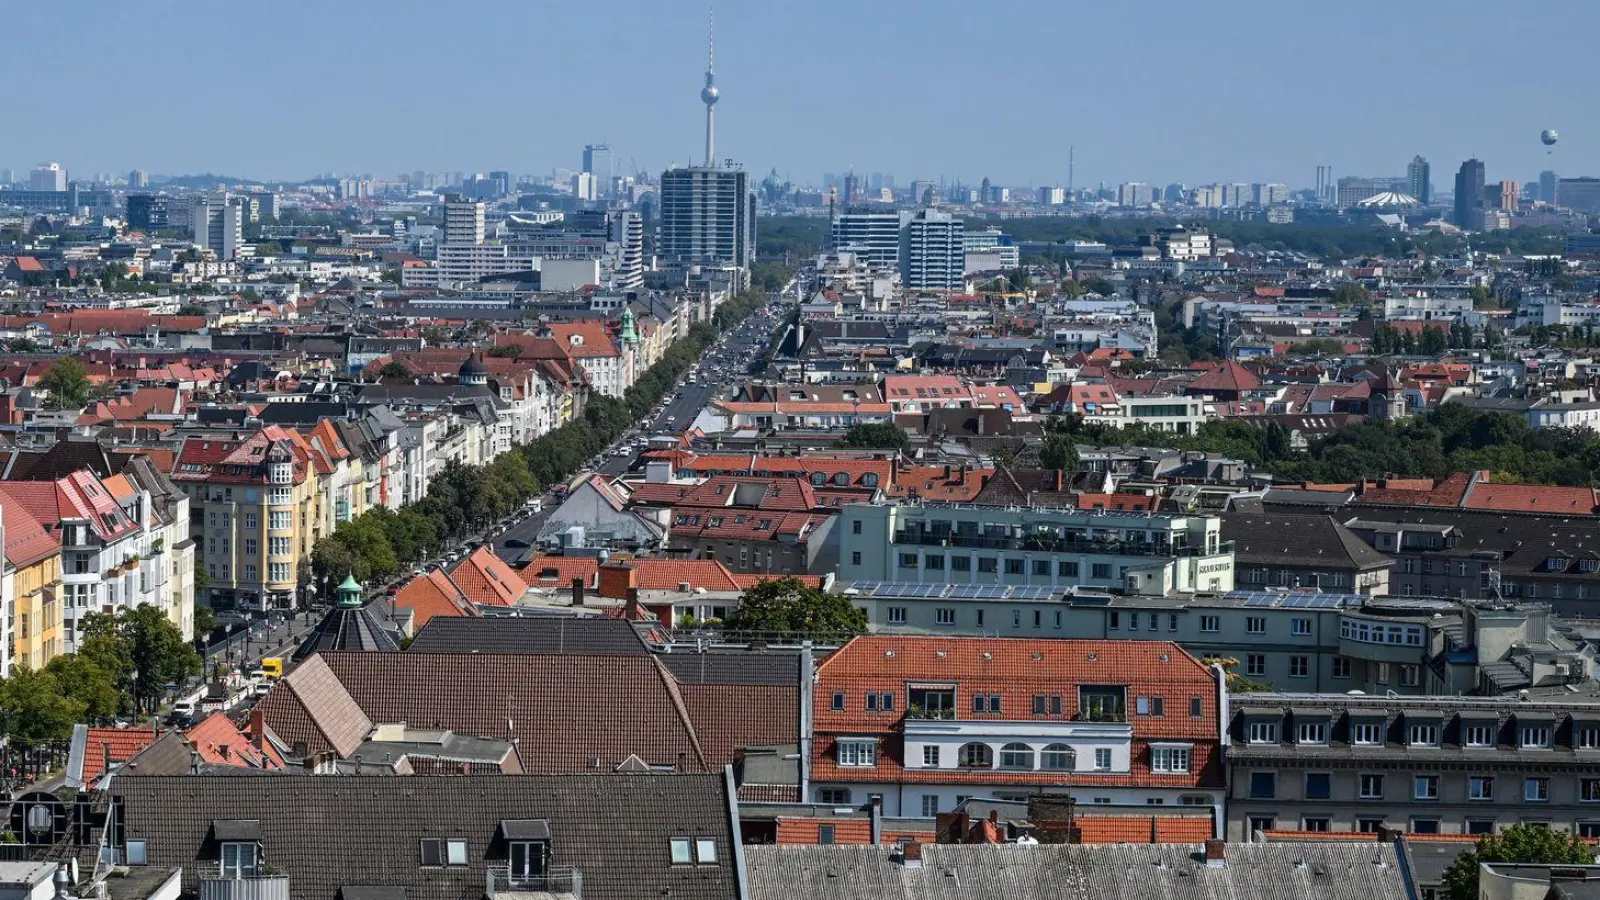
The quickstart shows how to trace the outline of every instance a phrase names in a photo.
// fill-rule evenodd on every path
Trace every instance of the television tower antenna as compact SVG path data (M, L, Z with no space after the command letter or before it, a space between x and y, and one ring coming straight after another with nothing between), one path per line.
M714 140L714 107L720 97L720 92L715 84L714 69L714 8L710 13L708 33L708 56L705 83L700 95L706 107L705 164L706 168L716 168Z

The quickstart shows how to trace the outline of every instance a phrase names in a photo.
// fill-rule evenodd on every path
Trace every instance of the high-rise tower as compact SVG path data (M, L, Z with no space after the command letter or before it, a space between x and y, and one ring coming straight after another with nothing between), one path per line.
M714 139L714 107L720 97L720 92L715 84L714 71L714 16L710 26L708 44L708 60L704 86L701 92L701 98L706 108L705 166L712 169L716 166Z

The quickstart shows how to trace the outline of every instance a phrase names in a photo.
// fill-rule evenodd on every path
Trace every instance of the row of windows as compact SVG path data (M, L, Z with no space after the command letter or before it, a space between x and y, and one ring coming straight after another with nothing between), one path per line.
M1332 800L1332 773L1308 771L1305 775L1303 798L1309 800ZM1409 800L1434 801L1440 799L1440 775L1412 775ZM1386 800L1386 774L1362 773L1357 778L1357 799ZM1467 797L1472 802L1491 802L1496 800L1496 776L1468 776ZM1277 772L1252 772L1249 787L1251 799L1277 799ZM1526 802L1541 803L1550 801L1550 778L1542 776L1522 777L1522 799ZM1579 801L1587 803L1600 803L1600 778L1584 778L1579 783ZM1513 777L1501 780L1514 782Z
M1071 771L1076 769L1077 750L1065 743L1051 743L1036 751L1031 745L1019 742L1007 743L1001 747L997 756L993 747L985 743L971 742L956 749L956 767L966 769L985 769ZM836 741L835 758L840 767L875 767L877 759L877 742L873 740L843 740ZM1175 774L1188 773L1193 751L1187 746L1153 748L1151 762L1152 771ZM922 768L939 768L944 767L943 746L925 744L922 748ZM1093 748L1094 769L1108 771L1113 768L1113 755L1110 747Z
M1079 578L1081 568L1078 562L1059 560L1054 563L1048 559L1034 559L1030 568L1026 559L988 557L977 557L977 572L984 574L997 574L1002 564L1006 575L1031 575L1049 577L1053 572L1059 577ZM900 569L921 569L928 571L943 571L947 568L953 572L971 572L973 559L969 556L920 555L916 553L901 553L898 560ZM1113 579L1113 566L1108 563L1094 563L1089 566L1089 578L1108 580ZM853 552L851 562L856 565L861 565L860 552Z
M1413 834L1441 834L1440 819L1428 816L1417 816L1410 819L1408 831ZM1495 834L1497 822L1492 818L1470 818L1465 821L1464 832L1469 835ZM1326 833L1332 830L1330 816L1304 816L1299 821L1300 830L1311 832ZM1258 831L1271 831L1278 827L1278 819L1274 816L1257 815L1248 817L1248 826L1251 833ZM1374 833L1387 821L1381 817L1357 817L1355 831L1361 833ZM1574 828L1574 833L1583 838L1600 838L1600 821L1579 821ZM1549 822L1523 820L1525 824L1549 826Z
M1494 723L1467 723L1462 725L1461 744L1466 747L1494 748L1499 745L1499 726ZM1386 744L1388 729L1385 721L1353 722L1350 727L1350 744L1358 746L1382 746ZM1523 749L1549 749L1552 745L1552 729L1548 724L1523 725L1517 732L1517 746ZM1295 744L1327 745L1331 727L1326 720L1299 722L1293 734ZM1412 723L1405 731L1406 746L1427 748L1440 746L1440 726L1429 723ZM1274 744L1279 742L1279 723L1274 720L1256 720L1246 723L1246 741L1251 744ZM1583 727L1574 730L1574 746L1580 749L1600 749L1600 727Z
M1064 703L1063 694L1031 695L1031 714L1037 716L1064 716ZM863 694L862 709L868 712L897 712L894 692L869 691ZM1165 713L1164 696L1135 696L1134 711L1137 716L1164 717ZM1001 713L1005 711L1002 694L976 693L972 695L972 712L977 713ZM831 694L830 711L848 711L848 692L840 690ZM1202 697L1190 697L1189 702L1189 717L1198 718L1204 716L1204 705Z

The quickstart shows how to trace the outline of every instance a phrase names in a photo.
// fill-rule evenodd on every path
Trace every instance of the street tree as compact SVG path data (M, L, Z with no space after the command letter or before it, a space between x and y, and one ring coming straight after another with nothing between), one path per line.
M63 357L50 368L39 381L39 385L48 392L48 405L53 409L81 409L92 400L93 388L82 363L71 357Z
M867 625L867 613L852 604L847 596L825 592L793 577L762 581L742 593L739 608L727 619L727 625L733 630L777 633L823 639L841 639L865 633Z
M48 672L19 667L0 683L0 713L3 717L5 737L12 743L26 748L68 739L74 725L82 720L84 713L82 702L66 696L56 678Z
M1573 833L1541 824L1521 823L1509 826L1499 833L1481 835L1474 847L1461 853L1444 872L1443 879L1449 900L1476 900L1479 896L1479 868L1481 863L1504 862L1538 864L1572 864L1591 865L1595 863L1595 851Z

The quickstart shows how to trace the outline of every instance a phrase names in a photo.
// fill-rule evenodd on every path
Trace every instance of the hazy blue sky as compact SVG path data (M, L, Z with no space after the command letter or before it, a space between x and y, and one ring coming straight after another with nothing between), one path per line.
M1600 176L1600 109L1591 64L1600 0L1209 0L955 2L951 0L815 0L793 3L724 0L717 4L718 150L763 174L769 167L809 182L825 171L892 172L898 179L989 176L1001 184L1066 183L1068 145L1077 147L1077 182L1276 180L1306 186L1322 162L1345 174L1401 174L1413 153L1430 158L1435 183L1446 188L1459 161L1474 154L1486 161L1489 179L1531 180L1541 168ZM225 0L58 0L11 11L11 41L0 62L7 91L0 164L21 170L54 158L77 174L142 169L298 178L323 172L391 174L415 169L540 172L577 164L585 142L610 141L625 172L631 159L648 171L701 154L706 5L671 0L575 3L528 0L275 0L261 4ZM1563 139L1548 158L1536 137L1545 126L1559 129Z

